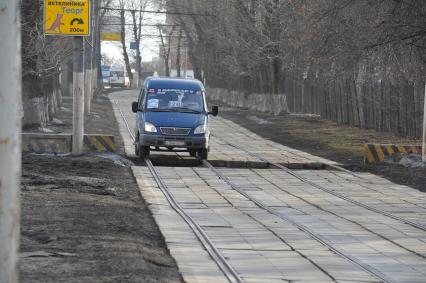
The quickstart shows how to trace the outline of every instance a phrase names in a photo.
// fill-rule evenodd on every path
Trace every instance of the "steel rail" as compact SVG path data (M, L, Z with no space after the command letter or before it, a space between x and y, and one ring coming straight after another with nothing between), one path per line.
M321 163L327 167L343 172L348 174L354 177L365 180L366 181L369 183L371 183L371 182L363 177L356 174L349 170L337 165L331 164ZM211 135L225 142L226 143L232 145L222 138L219 137L215 135ZM307 157L301 155L297 153L291 153L294 155L298 157L305 158ZM272 163L268 161L268 163Z
M163 194L166 198L171 206L188 225L194 233L197 238L203 246L230 283L243 283L245 282L222 255L218 249L214 245L212 241L200 226L196 222L192 217L187 214L184 210L178 203L174 197L170 192L167 186L157 171L152 163L150 159L144 159L147 166ZM134 141L135 141L135 137L132 133L129 124L117 102L114 99L114 103L117 107L126 125L128 131Z
M294 171L276 162L271 161L266 159L255 153L253 153L235 144L229 142L225 140L224 142L233 147L243 151L252 156L263 162L268 163L282 170L303 182L308 184L318 189L328 193L334 196L356 205L379 214L398 221L403 222L403 223L423 231L426 231L426 226L400 217L387 212L382 210L380 210L355 200L342 194L326 188L309 180L302 176L298 174ZM342 168L340 169L347 170Z
M238 186L233 183L230 179L223 174L207 161L203 160L203 164L217 175L221 179L227 183L230 187L251 201L260 208L265 210L281 219L290 223L305 233L309 235L314 239L335 253L353 263L372 276L380 280L385 283L395 283L397 282L389 278L384 274L371 266L362 262L338 249L330 242L319 235L315 233L305 226L280 213L274 209L269 207L258 200L254 198L247 193Z
M172 207L179 215L188 225L192 230L198 239L215 262L226 277L230 283L236 282L240 283L245 282L222 255L218 249L214 245L212 241L200 226L196 222L191 216L187 214L184 210L178 203L174 197L170 192L167 186L157 171L152 163L149 159L144 159L150 171L157 183L160 189Z
M128 131L130 135L133 140L134 142L135 140L135 136L133 135L127 120L124 115L120 107L116 101L117 100L114 100L113 99L114 103L119 111L126 125Z

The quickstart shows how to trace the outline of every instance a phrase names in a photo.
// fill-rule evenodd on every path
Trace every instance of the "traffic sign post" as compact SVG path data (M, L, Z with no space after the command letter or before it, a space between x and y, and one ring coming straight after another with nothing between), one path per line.
M90 36L91 22L91 0L44 0L44 35L69 36L74 36L73 51L73 117L73 130L72 153L76 155L82 154L83 150L84 124L84 98L85 94L84 51L83 36Z
M136 42L130 42L130 49L135 50L137 50L139 47L138 43Z

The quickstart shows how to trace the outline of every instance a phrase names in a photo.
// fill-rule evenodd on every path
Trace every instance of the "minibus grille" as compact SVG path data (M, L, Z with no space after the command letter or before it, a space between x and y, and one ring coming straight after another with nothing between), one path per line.
M161 129L162 134L167 135L173 135L184 136L189 135L191 129L189 128L180 128L164 127L159 128Z

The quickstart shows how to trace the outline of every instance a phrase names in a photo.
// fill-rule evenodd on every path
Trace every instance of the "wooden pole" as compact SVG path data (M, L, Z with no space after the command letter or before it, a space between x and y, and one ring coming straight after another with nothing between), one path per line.
M18 274L17 269L20 226L20 197L21 155L21 121L22 111L21 88L21 45L20 18L19 14L20 8L20 1L12 0L4 0L0 2L0 53L2 56L0 67L0 83L1 87L0 94L0 283L14 283L18 282Z

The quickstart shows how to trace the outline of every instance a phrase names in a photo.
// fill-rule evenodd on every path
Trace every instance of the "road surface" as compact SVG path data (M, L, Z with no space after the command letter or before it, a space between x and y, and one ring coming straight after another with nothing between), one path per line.
M178 165L190 159L187 153L155 154L151 159L157 161L178 160L171 166L156 166L168 162L154 162L154 166L134 166L133 171L142 195L148 204L184 279L191 282L425 282L426 268L426 199L423 193L410 188L394 184L382 178L366 173L353 174L338 168L334 162L277 144L256 135L219 115L211 123L212 135L211 150L208 162L191 167ZM130 90L110 94L125 146L125 152L130 158L135 156L132 136L136 117L131 111L131 102L137 100L138 91Z

